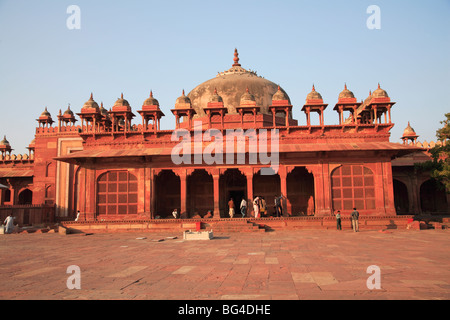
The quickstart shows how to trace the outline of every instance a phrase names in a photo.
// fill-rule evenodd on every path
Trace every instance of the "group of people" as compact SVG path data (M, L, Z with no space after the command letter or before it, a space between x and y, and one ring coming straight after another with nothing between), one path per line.
M351 214L352 228L354 232L359 232L359 213L355 207L352 212ZM335 213L337 224L337 230L342 230L341 215L340 210L337 210L336 215Z
M267 204L265 198L261 196L257 196L253 199L252 204L255 218L259 218L263 216L267 216ZM276 216L279 217L282 215L282 204L281 204L283 196L276 196L275 194L274 207ZM243 197L239 207L241 214L243 218L246 216L248 207L247 200ZM234 199L231 197L228 203L229 213L230 218L233 218L235 214L235 208Z

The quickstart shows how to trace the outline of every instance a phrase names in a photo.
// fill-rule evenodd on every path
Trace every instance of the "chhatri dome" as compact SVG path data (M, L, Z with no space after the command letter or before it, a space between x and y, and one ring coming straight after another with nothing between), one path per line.
M355 98L354 93L347 89L347 85L345 84L344 90L339 94L339 99L354 98Z
M206 115L203 109L212 99L216 99L214 91L219 93L224 105L228 110L228 114L237 114L236 108L240 106L241 102L241 98L251 99L250 95L246 95L247 91L254 97L257 106L261 107L260 112L266 114L270 114L269 107L272 103L272 99L278 90L278 85L257 75L254 71L244 69L239 62L239 56L236 48L234 55L234 62L231 68L223 72L218 73L216 77L200 84L188 94L193 107L197 113L195 117L201 117ZM290 104L289 98L284 90L280 89Z
M143 102L143 106L159 106L159 101L153 97L153 93L151 90L150 94L149 98L148 98Z

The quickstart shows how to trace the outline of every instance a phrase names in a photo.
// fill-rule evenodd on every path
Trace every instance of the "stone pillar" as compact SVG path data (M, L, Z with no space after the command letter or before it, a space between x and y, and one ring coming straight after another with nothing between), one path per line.
M143 202L144 204L144 211L148 217L148 218L152 218L151 202L152 198L152 178L151 169L147 167L145 168L144 169L144 181L145 179L144 186L145 189Z
M312 171L314 178L314 183L315 193L314 197L315 201L315 216L330 216L332 213L331 185L330 167L328 163L321 162L318 166L307 166L308 171Z
M253 214L254 216L253 209L253 197L254 199L253 190L253 169L248 169L250 170L246 170L245 174L247 179L247 216L246 214L247 217L252 215Z
M187 210L187 187L186 189L187 183L187 179L186 170L179 170L181 171L179 175L180 179L180 215L183 215Z
M156 184L156 180L157 174L155 171L156 170L151 170L151 174L150 178L151 182L151 186L150 206L150 216L153 220L156 215L156 188L157 188Z
M376 215L386 215L385 198L385 186L383 176L383 167L381 163L377 162L375 165L374 179L375 189L375 208Z
M79 183L78 194L78 198L77 196L78 202L77 208L80 212L80 216L79 220L86 220L86 214L85 216L86 208L86 168L84 167L80 167L79 172L79 178L78 185Z
M284 166L280 166L278 173L280 177L280 185L281 193L283 197L282 204L283 210L283 214L285 217L287 212L290 217L292 214L292 207L290 202L287 196L287 174L286 167Z
M85 195L86 199L85 206L85 217L87 221L94 221L96 218L96 188L95 169L94 169L90 166L85 169L86 173L86 184Z
M214 213L214 219L220 219L219 197L220 193L219 186L219 181L220 177L219 170L213 170L213 175L212 173L213 181L213 188L214 206L214 210L213 215Z
M396 213L394 197L393 185L392 166L390 161L387 161L383 163L384 180L385 196L385 210L387 215L396 215Z

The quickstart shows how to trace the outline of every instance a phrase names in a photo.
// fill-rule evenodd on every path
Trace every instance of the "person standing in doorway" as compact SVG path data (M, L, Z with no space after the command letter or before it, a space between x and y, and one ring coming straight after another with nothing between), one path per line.
M342 230L341 221L341 215L339 209L336 214L337 230Z
M235 213L235 208L234 210L235 206L234 203L233 198L231 198L228 203L229 208L229 212L230 218L233 218Z
M246 213L247 207L247 202L243 196L240 206L241 214L242 214L242 218L244 218Z
M353 208L353 212L351 213L352 225L354 232L359 232L359 213L356 209L356 208L357 207Z
M260 209L259 204L259 197L255 197L254 202L253 200L253 204L254 214L255 218L259 218Z
M265 197L260 197L260 213L261 217L265 216L266 214L266 202L264 198Z
M282 215L281 202L281 198L282 198L281 196L279 197L275 195L275 205L276 217L280 217Z

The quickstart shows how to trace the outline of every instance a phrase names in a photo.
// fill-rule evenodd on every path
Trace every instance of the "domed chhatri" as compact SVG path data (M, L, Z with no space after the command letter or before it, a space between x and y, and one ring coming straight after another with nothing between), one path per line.
M216 77L202 83L192 90L188 95L192 104L192 108L196 109L196 114L195 118L206 116L204 109L207 105L211 97L211 93L215 88L219 92L225 106L228 114L237 114L236 108L240 107L241 99L244 91L247 87L250 93L255 97L256 104L261 107L260 113L266 114L270 114L269 107L272 103L272 97L277 91L278 85L257 75L256 72L249 70L243 68L240 63L239 53L235 49L233 61L231 68L223 72L218 73ZM287 99L290 101L289 96Z
M290 104L290 100L286 93L282 90L280 86L277 87L277 91L272 97L272 101L288 101L288 104Z
M344 89L339 95L339 100L348 99L356 99L353 93L349 90L348 89L346 84L345 83Z
M210 102L223 102L223 98L219 95L216 88L215 88L214 92L209 101Z
M40 118L44 118L51 117L51 115L48 111L46 106L44 112L41 113Z
M6 138L6 134L3 139L3 140L0 141L0 145L3 146L10 146L10 144L8 140Z
M63 116L71 117L75 115L74 114L72 110L70 109L70 105L69 103L68 108L64 113Z
M403 137L409 138L416 137L417 137L417 135L414 129L411 127L410 122L408 122L408 126L405 129L403 133Z
M188 96L185 95L185 91L183 88L182 93L182 94L178 99L177 97L176 104L191 104L191 101Z
M154 92L150 91L150 95L149 98L148 98L144 101L143 106L159 106L159 101L153 97L153 93Z
M380 84L378 82L378 88L372 93L372 97L375 98L389 98L389 97L386 91L380 88Z
M121 93L121 97L116 101L113 107L121 107L125 106L126 107L130 107L130 106L129 102L125 99L124 98L123 93Z
M250 93L248 88L247 88L245 93L242 95L240 100L241 104L245 102L252 101L250 102L255 102L256 100L254 95Z
M401 139L405 145L410 144L408 143L415 145L417 141L418 136L415 131L411 126L409 121L408 120L408 125L405 129L401 138Z
M90 98L84 105L82 109L82 112L97 112L99 111L99 107L97 103L95 102L93 98L93 94L91 92Z
M310 103L323 103L323 99L320 93L315 90L315 86L313 84L312 91L307 95L306 100L307 104Z

